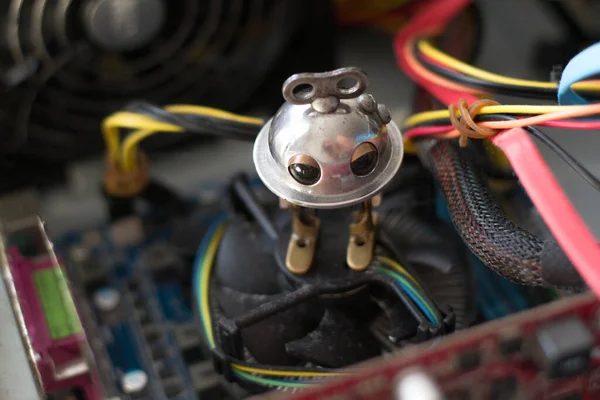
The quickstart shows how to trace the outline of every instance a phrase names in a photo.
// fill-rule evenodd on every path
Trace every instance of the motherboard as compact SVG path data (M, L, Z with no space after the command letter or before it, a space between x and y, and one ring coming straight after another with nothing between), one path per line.
M56 370L44 370L43 363L37 365L51 400L84 399L152 399L163 400L244 398L248 392L215 372L213 357L207 348L192 295L191 268L196 257L197 245L206 234L211 224L226 212L227 186L206 182L199 185L197 197L187 200L194 211L184 218L175 217L158 221L151 215L120 219L114 223L69 233L51 241L46 235L43 223L33 216L19 220L6 234L7 253L14 283L28 327L47 326L47 331L38 340L39 329L30 330L31 346L45 364L52 365L59 361L71 368L71 376L57 378ZM473 271L479 282L475 299L477 303L476 319L480 322L497 319L561 297L560 293L553 290L525 288L514 284L491 272L481 263L473 258ZM273 208L278 201L256 178L249 182L253 193L264 205ZM379 321L373 325L376 332L386 332L385 324ZM448 218L442 201L437 209L442 219ZM298 389L281 387L285 394L297 393ZM385 353L394 350L395 346L388 345ZM431 349L437 349L438 338Z
M6 41L17 65L0 71L17 111L1 110L0 122L16 129L6 142L7 164L30 166L43 186L0 196L0 400L178 400L247 399L351 400L391 398L397 400L590 400L600 398L599 247L590 215L581 216L564 182L539 148L543 147L592 190L600 191L600 179L553 137L565 131L600 131L600 42L583 50L563 67L552 66L549 81L511 77L480 68L473 63L484 27L481 3L468 0L341 0L330 2L247 0L188 1L180 8L159 0L134 2L136 7L122 7L121 2L88 0L60 1L54 7L41 0L9 2ZM337 25L350 30L369 27L395 34L388 52L416 88L398 87L376 67L369 76L361 62L329 71L311 72L318 41L325 53L331 38L321 18L334 11ZM98 20L118 17L152 30L125 38L126 31L102 32ZM45 163L70 163L66 186L54 186L39 167ZM197 16L205 27L187 39L179 29L178 16L191 28ZM264 109L262 99L280 91L283 101L277 111ZM292 76L280 76L273 62L282 59L299 68ZM505 97L545 100L544 104L500 104ZM154 55L168 59L141 75L145 59ZM182 147L168 156L162 148L197 142L199 153ZM76 159L96 151L103 142L103 158L76 163ZM71 37L81 39L82 50L66 51ZM78 96L67 98L54 90L64 84ZM262 46L238 47L227 35ZM244 103L250 105L247 115L235 113ZM300 27L292 16L306 10ZM90 174L82 173L88 162L97 166ZM568 43L581 47L582 38Z

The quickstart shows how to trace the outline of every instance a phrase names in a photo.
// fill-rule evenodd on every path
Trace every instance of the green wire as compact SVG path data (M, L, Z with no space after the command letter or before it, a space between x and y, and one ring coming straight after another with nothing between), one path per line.
M436 322L439 322L437 315L433 308L425 299L414 286L410 282L397 272L386 268L382 268L382 272L395 278L402 282L423 304L431 314L435 318Z
M433 308L416 289L410 282L397 272L393 270L380 266L376 268L381 272L401 282L414 294L433 317L436 323L439 323L439 319L436 313Z
M239 370L235 370L234 374L240 378L258 385L276 387L282 387L297 388L301 389L311 387L315 383L298 382L261 377ZM376 269L397 280L403 284L423 305L430 313L437 323L439 321L437 315L429 304L412 284L399 273L394 270L378 265ZM206 255L206 249L202 249L204 250L197 258L196 263L198 263L197 267L199 267L204 263ZM202 317L203 326L206 337L209 337L208 332L211 328ZM201 278L197 283L199 288L203 287ZM199 306L202 302L202 296L198 296ZM200 273L197 277L200 278Z
M309 388L315 384L297 382L293 382L282 380L266 378L259 377L239 370L234 372L239 377L250 382L264 386L280 387L303 388Z

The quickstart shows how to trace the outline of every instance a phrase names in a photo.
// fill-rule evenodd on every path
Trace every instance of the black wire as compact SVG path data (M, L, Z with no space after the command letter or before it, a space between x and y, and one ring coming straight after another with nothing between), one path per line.
M532 136L536 138L558 155L566 164L596 190L600 192L600 179L594 175L561 146L541 130L533 126L528 126L523 128ZM519 120L515 115L503 114L491 114L489 115L479 115L475 117L474 122L499 121L508 121ZM410 129L418 127L446 125L450 125L450 120L447 118L440 118L415 125L410 127Z
M479 5L478 1L473 1L467 9L466 12L470 14L473 21L474 32L473 37L474 43L472 47L469 55L464 58L464 60L473 62L477 58L480 53L482 46L485 32L483 28L484 24L483 18L483 14Z
M573 170L595 189L600 192L600 179L594 175L561 146L545 133L536 127L532 126L528 126L523 128L532 136L538 139L554 152ZM480 121L507 121L516 120L517 118L507 115L482 115Z
M383 248L389 252L393 259L406 269L413 278L415 280L420 284L420 288L416 288L429 304L433 305L436 313L439 318L441 323L443 319L440 308L437 303L429 293L425 285L414 271L411 266L404 258L400 251L397 250L397 246L395 246L392 238L386 230L384 226L378 230L378 242Z
M414 54L418 61L426 68L437 75L444 77L452 81L474 88L479 89L498 94L520 97L541 99L557 101L557 89L553 88L538 88L515 85L504 84L488 81L478 78L469 76L456 71L443 68L428 61L422 57L421 53L417 48L415 43ZM591 100L600 99L600 95L596 92L579 90L578 93L586 98Z
M172 113L160 107L153 104L141 101L135 101L126 105L125 110L147 116L155 120L180 126L188 132L198 134L232 138L242 140L254 141L261 127L253 124L247 124L236 121L230 121L218 118L193 114L188 114Z
M556 100L557 96L557 89L533 88L503 84L487 81L466 75L456 71L446 69L432 63L423 58L420 52L417 50L415 45L414 53L418 61L426 68L437 75L444 77L450 80L464 85L470 87L487 91L494 93L520 97L544 99L549 100Z

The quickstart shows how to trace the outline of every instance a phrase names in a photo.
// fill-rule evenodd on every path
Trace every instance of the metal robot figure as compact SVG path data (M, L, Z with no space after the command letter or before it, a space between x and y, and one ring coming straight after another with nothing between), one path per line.
M265 185L281 199L282 207L291 207L293 212L292 233L287 249L286 268L294 274L303 274L309 270L314 257L320 222L313 209L341 208L361 204L350 225L346 260L349 267L357 271L366 269L373 257L377 216L371 209L377 204L377 196L396 174L401 164L404 150L402 136L387 107L377 103L371 94L365 93L368 83L367 75L358 68L349 67L323 73L302 73L291 76L283 85L283 96L286 102L260 132L254 146L253 158L258 173Z

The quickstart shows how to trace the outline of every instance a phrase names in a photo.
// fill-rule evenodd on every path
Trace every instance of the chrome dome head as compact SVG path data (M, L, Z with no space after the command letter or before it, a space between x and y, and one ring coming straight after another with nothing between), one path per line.
M261 130L255 143L253 157L260 178L269 189L281 198L291 203L310 208L335 208L354 205L374 196L383 189L397 173L403 157L403 143L400 131L392 121L388 110L384 105L376 103L372 96L362 93L367 85L366 75L357 68L344 68L335 71L319 74L298 74L291 77L284 83L283 92L286 101L276 114ZM339 83L348 79L354 80L356 84L346 89ZM300 87L307 87L301 92Z

